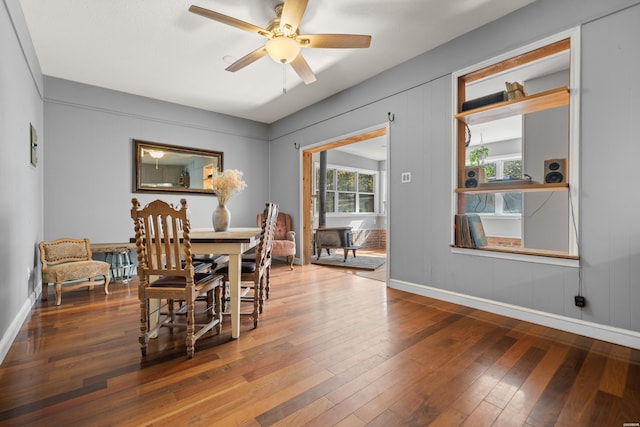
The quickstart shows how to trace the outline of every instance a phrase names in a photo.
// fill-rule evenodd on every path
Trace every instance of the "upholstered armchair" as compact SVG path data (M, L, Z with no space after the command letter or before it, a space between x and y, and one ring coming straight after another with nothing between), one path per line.
M56 299L56 305L61 305L61 295L63 290L70 290L85 286L92 290L95 284L104 283L104 293L109 294L108 287L110 280L110 264L102 261L93 260L89 239L81 239L64 238L53 241L44 241L39 243L40 259L42 266L42 300L48 300L48 284L53 282ZM102 276L103 280L97 282L94 278ZM62 287L63 283L67 286Z
M285 213L279 212L277 218L274 239L272 246L272 256L285 256L290 265L290 269L293 270L293 265L296 253L295 233L292 229L292 224L291 215ZM262 225L262 214L258 214L257 221L258 225Z

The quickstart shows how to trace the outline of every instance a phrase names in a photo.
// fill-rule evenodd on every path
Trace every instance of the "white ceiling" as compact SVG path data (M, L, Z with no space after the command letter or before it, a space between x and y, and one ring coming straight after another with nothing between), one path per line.
M235 73L224 71L229 64L227 56L237 59L263 45L266 40L260 36L188 12L189 5L195 4L264 28L274 15L273 9L279 0L20 0L43 74L47 75L263 122L271 123L378 74L383 71L528 4L534 0L310 0L300 26L301 34L328 33L372 34L371 48L367 49L303 49L302 53L317 76L316 83L305 86L289 66L282 66L265 57Z
M386 152L386 136L382 136L365 140L335 148L333 149L344 152L378 161L386 160L387 157Z

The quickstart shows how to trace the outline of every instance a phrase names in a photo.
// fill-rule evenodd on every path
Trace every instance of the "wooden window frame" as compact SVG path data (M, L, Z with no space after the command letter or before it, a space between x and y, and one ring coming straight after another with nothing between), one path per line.
M579 154L580 40L579 28L575 28L531 44L456 72L452 73L453 115L452 171L451 244L453 252L493 257L572 266L579 266L579 158ZM499 117L522 114L546 109L561 105L569 105L569 147L568 158L573 160L569 169L569 184L529 184L528 189L502 187L500 191L567 191L569 200L569 231L567 252L541 250L524 248L459 248L455 246L454 213L460 212L458 207L463 201L464 195L473 190L464 189L458 183L464 183L465 165L465 125L495 120ZM544 58L568 50L570 51L570 83L568 88L560 88L529 96L524 100L507 101L473 110L462 112L462 104L465 100L466 84L519 67L525 66ZM490 189L492 193L497 189Z

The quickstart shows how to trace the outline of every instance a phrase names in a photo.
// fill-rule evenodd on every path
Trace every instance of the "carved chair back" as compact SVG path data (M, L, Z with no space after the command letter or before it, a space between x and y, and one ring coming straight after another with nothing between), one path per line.
M180 207L175 207L161 200L155 200L141 209L138 200L134 198L132 202L131 216L134 222L135 237L138 257L138 275L141 280L151 275L181 276L187 278L187 285L193 284L192 280L194 273L191 254L190 233L190 225L186 199L180 199Z

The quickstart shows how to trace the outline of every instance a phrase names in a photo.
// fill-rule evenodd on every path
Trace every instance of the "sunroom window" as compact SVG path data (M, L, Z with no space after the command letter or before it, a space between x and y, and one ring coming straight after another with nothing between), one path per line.
M507 192L503 193L487 193L465 194L465 213L475 213L489 215L522 215L522 192ZM489 157L486 163L485 175L490 183L493 180L522 179L522 161L521 157L498 159L493 159Z
M373 171L347 168L334 167L328 166L326 172L325 213L356 214L361 214L376 213L378 178L378 173ZM314 209L317 214L318 211L319 177L319 167L316 163L314 170Z

